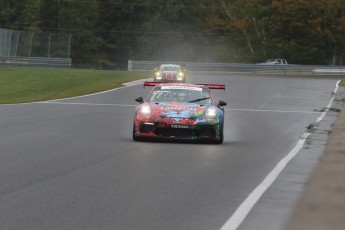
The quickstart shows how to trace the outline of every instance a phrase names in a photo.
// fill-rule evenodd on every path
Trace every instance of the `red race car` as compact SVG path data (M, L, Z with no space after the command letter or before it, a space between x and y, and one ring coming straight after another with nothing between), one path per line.
M211 142L220 144L223 143L224 111L223 107L228 103L220 100L217 105L209 89L225 89L225 85L207 84L164 83L150 82L145 82L144 86L154 86L145 103L141 96L134 99L141 104L136 107L133 128L133 140L157 139L203 141Z

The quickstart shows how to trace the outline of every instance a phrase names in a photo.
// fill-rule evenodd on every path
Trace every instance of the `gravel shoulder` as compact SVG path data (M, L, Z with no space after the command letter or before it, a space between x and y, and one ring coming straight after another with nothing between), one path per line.
M305 188L292 213L285 230L339 230L344 229L345 223L345 137L345 87L340 87L337 93L331 112L340 112L330 132L325 149Z

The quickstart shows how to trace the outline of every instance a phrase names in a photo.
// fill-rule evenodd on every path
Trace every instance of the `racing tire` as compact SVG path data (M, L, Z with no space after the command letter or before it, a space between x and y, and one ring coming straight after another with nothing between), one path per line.
M223 128L223 124L219 131L219 140L217 140L216 139L215 144L222 144L224 140Z
M133 132L132 138L135 142L136 141L138 140L134 133L134 129Z
M136 136L135 137L135 133L134 124L133 127L132 137L134 141L140 141L140 138Z

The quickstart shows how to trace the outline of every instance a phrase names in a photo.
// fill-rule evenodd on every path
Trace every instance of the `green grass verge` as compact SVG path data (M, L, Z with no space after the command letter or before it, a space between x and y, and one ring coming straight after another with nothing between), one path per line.
M71 69L61 68L47 68L25 67L0 67L0 104L6 104L32 102L62 98L84 95L111 89L121 86L122 83L150 77L150 72L144 72L112 71L90 70Z
M339 84L339 86L345 87L345 80L341 80Z

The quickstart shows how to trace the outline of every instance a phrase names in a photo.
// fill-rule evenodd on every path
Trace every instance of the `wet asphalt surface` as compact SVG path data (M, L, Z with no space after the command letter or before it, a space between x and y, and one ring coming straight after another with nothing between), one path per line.
M226 101L224 143L220 145L184 143L144 142L133 142L131 135L136 96L148 96L150 88L143 89L142 85L130 86L99 94L44 103L13 105L0 105L0 229L119 229L123 230L144 229L220 229L242 202L286 154L290 152L309 125L317 119L328 103L337 81L332 79L243 76L236 77L191 75L186 82L226 84L227 90L213 90L216 99ZM240 229L281 229L293 204L303 188L303 184L315 165L324 146L320 145L313 145L311 153L299 155L289 163L287 167L254 207L242 224ZM328 125L335 121L328 117Z

